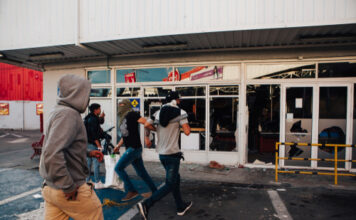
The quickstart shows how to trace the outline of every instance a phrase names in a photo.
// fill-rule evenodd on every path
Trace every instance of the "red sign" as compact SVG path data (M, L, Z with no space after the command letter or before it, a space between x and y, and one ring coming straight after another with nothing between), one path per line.
M163 81L180 81L180 75L178 71L179 70L175 70L173 75L173 71L169 72L168 77L163 79Z
M37 105L36 103L36 115L40 115L43 114L43 104L42 103L38 103Z
M135 72L131 72L133 73L129 73L125 74L125 83L132 83L136 82L136 79Z
M9 115L9 103L0 103L0 115Z

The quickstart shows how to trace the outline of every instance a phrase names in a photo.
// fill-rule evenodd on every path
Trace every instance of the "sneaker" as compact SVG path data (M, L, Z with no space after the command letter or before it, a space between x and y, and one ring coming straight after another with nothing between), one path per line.
M135 192L128 192L125 197L120 200L122 201L128 201L138 196L139 195L137 191Z
M136 205L139 211L139 212L144 220L147 220L148 215L148 211L146 207L143 203L140 202Z
M94 188L97 189L101 189L105 188L105 184L104 184L100 181L96 183L94 183Z
M152 196L152 192L147 192L145 193L141 193L141 196L144 198L148 198Z
M191 201L185 204L185 208L181 209L183 210L178 210L177 213L177 215L182 216L190 209L193 204L193 202Z

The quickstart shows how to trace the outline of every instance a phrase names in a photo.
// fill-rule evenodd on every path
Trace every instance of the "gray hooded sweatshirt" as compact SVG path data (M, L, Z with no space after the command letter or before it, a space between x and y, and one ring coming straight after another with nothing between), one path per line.
M45 136L40 163L40 175L44 178L47 185L56 189L60 189L67 193L73 191L78 187L86 182L86 177L88 174L87 159L87 136L84 124L80 114L84 112L88 105L90 93L91 85L89 81L81 77L74 75L65 75L58 81L58 93L57 104L51 112L49 118L46 128Z

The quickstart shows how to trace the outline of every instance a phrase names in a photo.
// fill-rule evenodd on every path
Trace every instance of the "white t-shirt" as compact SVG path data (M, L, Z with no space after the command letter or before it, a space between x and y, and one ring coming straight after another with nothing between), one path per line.
M188 122L187 117L188 117L187 113L183 110L181 108L181 115L177 116L176 118L172 119L166 127L161 126L159 123L156 125L157 131L156 129L158 141L156 148L156 151L161 155L167 155L174 154L180 152L179 146L178 142L180 133L180 128L183 124L187 124ZM159 119L160 110L154 114L155 120L155 122L160 120ZM149 123L154 124L154 123L150 118Z

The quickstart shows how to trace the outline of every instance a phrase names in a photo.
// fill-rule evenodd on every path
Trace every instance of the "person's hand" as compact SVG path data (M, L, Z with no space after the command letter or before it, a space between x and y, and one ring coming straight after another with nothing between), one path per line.
M78 191L78 186L75 190L69 193L64 193L65 196L67 200L72 200L72 201L76 200L76 198L78 193L77 189Z
M102 112L99 117L102 118L106 117L105 116L105 113L103 112Z
M94 157L98 159L99 162L102 162L103 160L103 153L101 151L97 150L94 150L90 151L89 155L90 157Z
M121 147L117 146L113 149L114 154L115 153L119 152L120 148Z
M145 141L144 139L145 142L145 144L149 149L152 145L152 143L149 137L145 136Z

